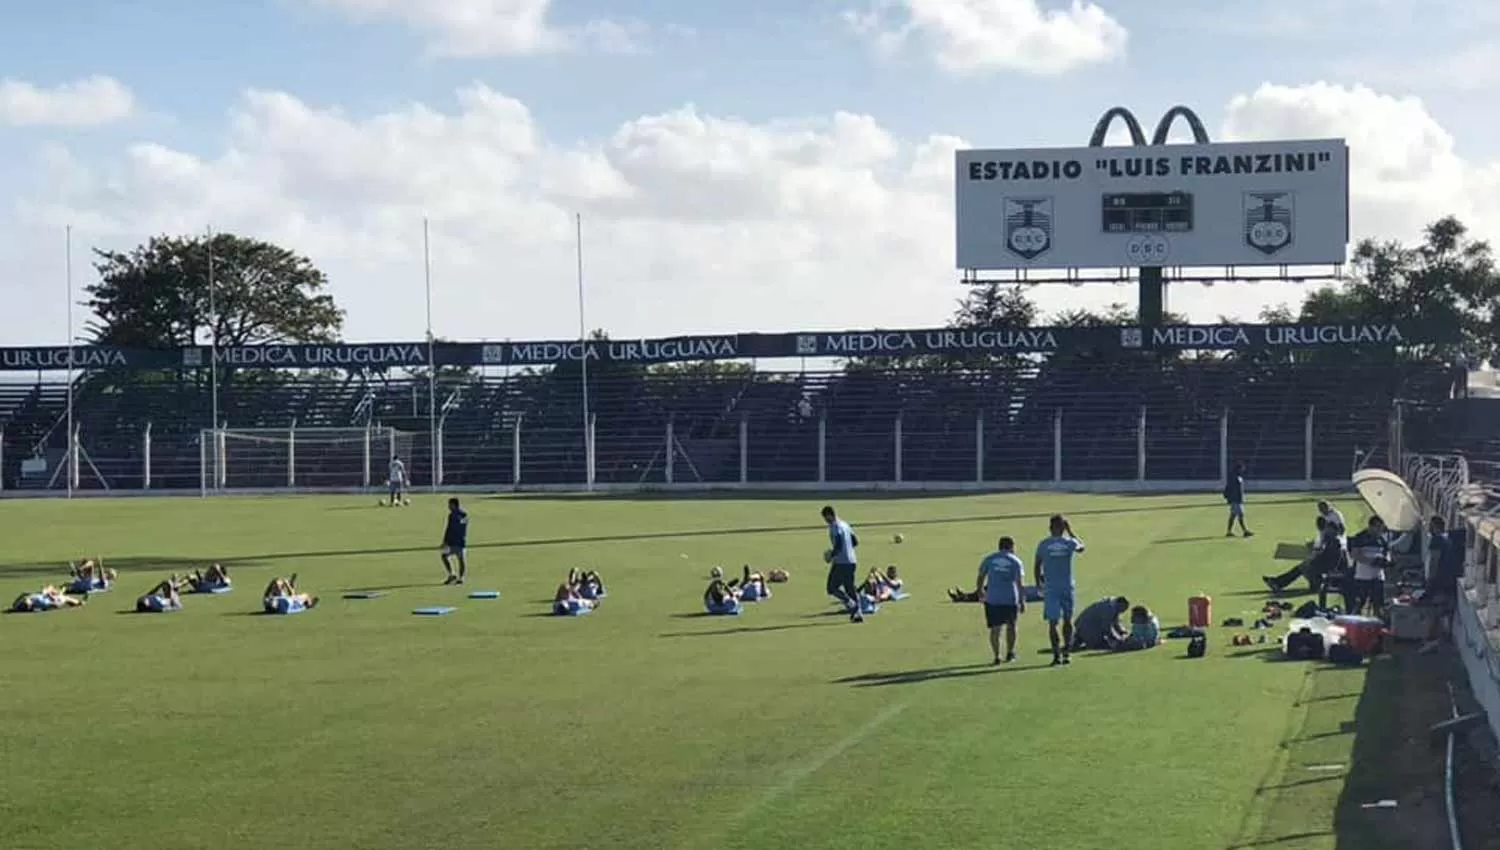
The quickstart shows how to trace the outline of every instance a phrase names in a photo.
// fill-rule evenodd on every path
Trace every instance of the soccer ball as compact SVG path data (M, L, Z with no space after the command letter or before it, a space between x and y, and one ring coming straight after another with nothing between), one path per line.
M410 506L410 503L411 504L409 499L403 498L402 503L403 506Z
M893 538L893 543L900 544L904 542L904 537L901 533L896 533Z

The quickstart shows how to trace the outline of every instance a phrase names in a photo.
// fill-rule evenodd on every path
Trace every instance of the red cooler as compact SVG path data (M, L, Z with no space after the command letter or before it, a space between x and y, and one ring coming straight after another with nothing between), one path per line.
M1191 597L1188 601L1188 626L1192 628L1208 628L1212 625L1211 597L1204 595Z
M1385 623L1377 618L1349 615L1335 617L1334 623L1345 630L1345 640L1350 646L1363 655L1371 655L1380 652L1386 631Z

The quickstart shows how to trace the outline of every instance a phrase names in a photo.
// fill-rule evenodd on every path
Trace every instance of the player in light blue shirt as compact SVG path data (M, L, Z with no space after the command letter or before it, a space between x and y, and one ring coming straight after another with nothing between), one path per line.
M828 527L830 548L825 551L825 560L829 565L826 587L827 594L837 599L847 607L852 622L863 622L858 589L856 582L858 538L849 524L838 517L833 506L824 506L821 511L821 516Z
M1004 630L1006 646L1005 661L1015 661L1016 625L1019 613L1024 611L1025 596L1023 587L1024 565L1014 551L1014 539L1002 536L998 543L998 550L985 557L980 565L975 593L983 600L994 664L1001 664L1000 637Z
M1044 618L1049 626L1049 636L1053 657L1052 666L1070 664L1070 651L1073 641L1073 624L1075 584L1073 570L1074 555L1085 551L1084 543L1074 535L1068 520L1060 514L1051 516L1049 523L1050 536L1040 542L1036 549L1034 570L1038 584L1044 588Z

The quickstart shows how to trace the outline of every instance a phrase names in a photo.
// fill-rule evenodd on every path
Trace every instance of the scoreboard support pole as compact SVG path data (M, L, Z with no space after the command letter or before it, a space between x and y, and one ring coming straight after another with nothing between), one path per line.
M1147 332L1147 339L1151 338L1149 331L1162 327L1165 310L1165 284L1164 269L1160 267L1144 267L1139 269L1138 282L1138 321L1142 329Z

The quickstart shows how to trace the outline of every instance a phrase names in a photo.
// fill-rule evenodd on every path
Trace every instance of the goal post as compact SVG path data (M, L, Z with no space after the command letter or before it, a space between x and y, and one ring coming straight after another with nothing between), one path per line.
M361 490L385 486L389 461L398 456L409 460L416 434L389 427L372 426L363 428L293 427L286 428L206 429L200 432L200 487L203 494L241 490Z

